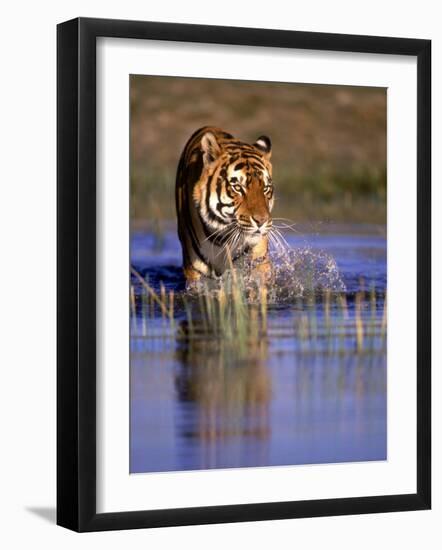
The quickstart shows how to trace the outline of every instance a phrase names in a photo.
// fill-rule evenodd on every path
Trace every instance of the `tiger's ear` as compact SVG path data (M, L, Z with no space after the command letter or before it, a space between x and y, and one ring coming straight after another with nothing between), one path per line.
M206 132L203 136L201 140L201 146L203 154L203 162L206 167L212 163L220 156L221 152L221 148L212 132Z
M260 136L255 142L253 145L263 153L264 153L267 158L270 158L271 154L272 146L270 138L267 136Z

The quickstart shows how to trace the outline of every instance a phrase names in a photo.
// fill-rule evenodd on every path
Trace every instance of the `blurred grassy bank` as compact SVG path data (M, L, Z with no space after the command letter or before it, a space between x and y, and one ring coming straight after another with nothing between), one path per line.
M131 213L134 222L154 222L175 219L174 192L176 167L182 150L187 140L196 129L205 125L216 125L245 141L252 142L260 135L269 134L273 145L272 156L276 197L274 216L288 218L296 222L313 221L384 224L386 220L386 90L378 88L366 88L198 79L164 77L132 76L130 92L131 102Z

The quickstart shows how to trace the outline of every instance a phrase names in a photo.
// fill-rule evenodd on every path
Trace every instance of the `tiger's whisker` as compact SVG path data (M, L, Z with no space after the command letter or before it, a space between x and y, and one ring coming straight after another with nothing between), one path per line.
M299 234L301 234L301 232L296 229L295 229L293 225L283 224L281 225L273 224L273 228L274 227L278 229L288 229L293 231Z
M230 239L234 233L236 229L235 225L231 224L233 225L229 227L225 230L226 232L223 236L224 240L225 239L224 243L229 242ZM212 253L213 253L215 245L219 246L216 242L212 242ZM216 259L223 250L225 246L225 243L221 248L220 252L215 256Z
M275 228L274 230L274 234L279 238L283 246L286 250L291 248L290 247L290 246L284 237L279 230L280 229Z
M272 245L276 252L278 252L281 247L280 243L277 240L275 236L275 235L270 232L268 235L269 235L269 239Z
M277 229L273 229L273 231L271 232L277 246L276 248L278 248L283 252L287 251L290 248L288 244Z
M284 236L279 229L275 228L275 234L278 235L281 240L286 246L288 248L290 248L290 246L288 242L286 240Z
M233 249L232 245L238 230L238 228L234 226L232 231L230 232L229 236L221 248L221 249L215 257L216 258L222 253L227 251L227 246L228 248Z
M216 235L221 233L224 231L226 231L226 235L234 229L235 229L234 225L233 227L230 226L226 228L224 227L218 229L213 232L205 238L202 242L203 243L210 239Z

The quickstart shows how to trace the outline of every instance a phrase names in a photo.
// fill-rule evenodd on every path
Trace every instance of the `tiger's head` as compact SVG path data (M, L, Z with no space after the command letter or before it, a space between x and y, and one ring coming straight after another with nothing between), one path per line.
M272 226L271 213L274 201L273 190L271 156L271 140L266 136L261 136L251 145L232 139L217 139L212 132L206 132L201 140L201 146L203 169L200 180L194 191L194 199L202 218L209 229L220 233L232 227L236 228L247 244L253 245L269 232Z

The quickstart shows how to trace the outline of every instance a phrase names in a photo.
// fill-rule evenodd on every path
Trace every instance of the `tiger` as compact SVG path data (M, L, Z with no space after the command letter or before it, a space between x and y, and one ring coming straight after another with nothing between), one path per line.
M178 164L176 180L176 209L178 225L178 234L182 249L183 270L187 283L191 284L205 277L213 278L220 277L239 257L249 254L254 266L253 273L266 282L270 278L272 266L269 257L269 232L272 227L271 213L274 203L271 157L272 145L269 137L261 135L252 145L239 140L229 133L217 127L205 126L194 132L185 145Z

